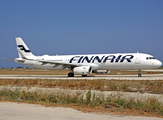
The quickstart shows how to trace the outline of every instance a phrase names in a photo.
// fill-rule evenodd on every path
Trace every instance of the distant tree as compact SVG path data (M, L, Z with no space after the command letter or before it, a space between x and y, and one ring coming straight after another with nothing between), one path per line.
M9 68L12 70L15 70L15 68L13 67Z
M21 69L25 67L18 66L17 69Z

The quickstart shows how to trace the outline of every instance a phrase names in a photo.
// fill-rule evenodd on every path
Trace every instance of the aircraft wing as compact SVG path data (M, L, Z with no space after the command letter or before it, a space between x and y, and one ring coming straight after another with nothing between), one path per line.
M42 63L42 65L49 64L54 64L54 67L56 67L60 65L65 66L63 67L68 67L75 66L73 67L77 66L78 66L78 65L70 63L58 62L54 61L56 62L52 61L40 60L34 60Z
M23 59L33 61L41 62L43 64L41 65L50 64L54 64L54 68L55 67L62 65L64 69L65 68L69 68L73 66L73 67L80 66L82 65L78 64L68 63L63 62L53 61L39 60L31 59L24 57L23 58Z

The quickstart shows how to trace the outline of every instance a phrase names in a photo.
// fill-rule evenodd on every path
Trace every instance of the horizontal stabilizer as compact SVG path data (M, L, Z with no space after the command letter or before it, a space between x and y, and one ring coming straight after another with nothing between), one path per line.
M24 63L25 61L26 60L18 58L14 59L7 58L3 58L1 59L13 60L15 62Z
M14 61L16 59L7 58L3 58L1 59L13 60Z

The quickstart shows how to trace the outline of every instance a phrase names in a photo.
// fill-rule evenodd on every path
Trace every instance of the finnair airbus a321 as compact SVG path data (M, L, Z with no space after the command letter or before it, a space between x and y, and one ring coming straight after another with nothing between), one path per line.
M11 59L8 60L13 60L18 63L28 66L36 68L52 70L62 70L60 69L70 70L69 74L68 72L68 77L74 77L74 74L79 74L83 76L83 77L89 75L87 74L96 73L108 73L110 69L111 70L138 70L138 77L141 77L141 70L148 69L157 68L163 65L162 64L159 60L156 59L152 56L148 54L140 53L127 53L107 54L96 54L76 55L64 55L48 56L50 55L36 56L32 54L32 53L20 37L17 37L16 39L18 54L19 54L19 58Z

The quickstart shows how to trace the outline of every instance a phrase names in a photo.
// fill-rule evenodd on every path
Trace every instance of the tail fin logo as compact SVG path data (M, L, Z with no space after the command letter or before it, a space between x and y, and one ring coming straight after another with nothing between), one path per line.
M19 50L24 50L26 52L32 52L30 50L26 50L24 46L23 45L19 45L17 46L21 49Z

